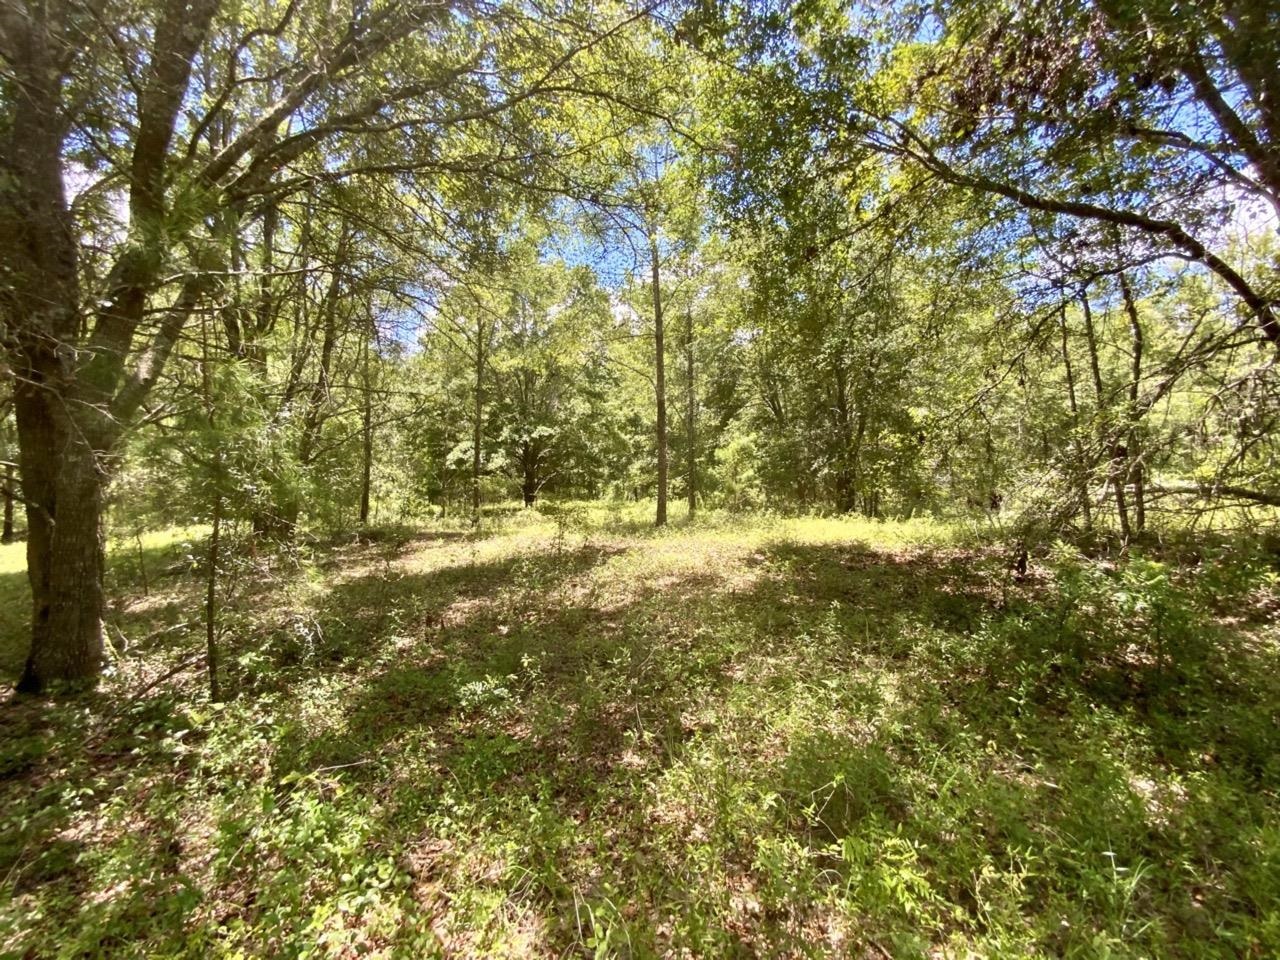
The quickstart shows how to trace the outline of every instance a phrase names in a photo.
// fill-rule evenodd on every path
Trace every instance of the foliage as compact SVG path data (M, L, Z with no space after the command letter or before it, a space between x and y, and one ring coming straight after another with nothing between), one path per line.
M0 19L0 675L16 684L0 709L0 952L7 956L1280 956L1277 561L1280 497L1278 20L1243 3L708 0L511 2L130 0L61 4L8 0Z

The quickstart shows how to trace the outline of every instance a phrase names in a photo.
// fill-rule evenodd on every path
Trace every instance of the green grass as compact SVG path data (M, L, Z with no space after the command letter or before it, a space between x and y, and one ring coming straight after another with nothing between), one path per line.
M25 565L25 542L0 544L0 675L11 676L20 670L25 651L20 648L30 613L30 595L26 580Z
M1227 957L1280 955L1280 679L1274 569L1264 555L1135 561L1119 572L1063 552L1017 582L1004 555L944 526L844 520L712 517L653 533L641 509L576 505L508 516L480 534L445 526L238 560L222 636L233 703L211 708L195 667L130 700L129 696L199 650L199 614L200 583L182 565L184 536L146 545L147 597L122 543L113 566L113 635L132 641L99 693L79 700L13 703L0 712L5 759L0 791L0 953L18 956L936 956ZM3 665L11 675L21 640L6 619Z

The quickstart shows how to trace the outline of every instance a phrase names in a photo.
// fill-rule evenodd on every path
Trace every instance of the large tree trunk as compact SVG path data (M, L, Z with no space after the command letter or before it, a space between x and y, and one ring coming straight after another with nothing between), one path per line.
M31 647L18 690L37 694L56 681L79 683L95 680L103 659L104 557L101 527L105 461L98 454L110 447L103 417L106 398L99 389L78 390L77 353L72 348L83 328L78 281L78 251L61 175L59 128L51 113L57 101L53 69L40 76L40 65L29 65L33 84L22 84L13 129L23 131L6 145L7 189L0 196L0 226L15 312L10 356L14 373L14 407L23 491L28 521L27 564L32 596ZM33 64L41 64L47 51L33 52Z
M65 399L43 385L21 379L15 392L15 408L28 521L27 564L33 602L31 648L18 688L20 692L40 693L53 681L90 682L97 677L103 658L104 569L105 561L102 522L104 476L101 451L95 451L79 425L71 421Z

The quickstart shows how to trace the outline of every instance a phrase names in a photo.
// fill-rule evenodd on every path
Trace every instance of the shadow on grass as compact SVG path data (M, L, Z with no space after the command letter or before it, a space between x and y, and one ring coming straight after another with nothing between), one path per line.
M108 600L106 615L107 636L113 646L129 643L190 618L193 612L191 598L196 586L189 577L196 565L192 543L183 541L144 545L141 551L133 540L119 540L112 543L108 556L105 583ZM31 610L31 597L23 559L23 570L0 574L0 681L13 684L20 675L28 653ZM25 549L25 545L8 545L6 549Z
M759 634L761 619L777 633L776 611L785 610L782 638L767 648L792 660L791 677L806 677L829 702L761 775L757 789L783 797L773 809L857 901L878 905L894 955L928 952L929 942L912 916L934 901L939 917L960 906L943 927L976 937L1034 922L1036 946L1055 952L1086 951L1112 939L1176 955L1178 942L1219 938L1222 917L1258 918L1265 930L1279 884L1268 867L1280 857L1271 801L1280 785L1276 754L1280 656L1274 646L1246 643L1204 621L1171 667L1140 652L1121 624L1101 632L1066 615L1048 584L1012 582L996 558L956 551L883 552L860 547L781 545L768 550L766 563L780 571L735 612ZM1192 863L1209 844L1233 869ZM980 890L983 870L1004 874L1005 891ZM846 720L831 730L833 714Z
M30 590L26 574L24 570L0 574L0 680L11 683L15 681L22 670L28 651L31 608Z
M239 637L241 700L182 745L180 704L160 697L137 706L104 744L76 753L71 714L52 716L65 784L41 783L38 761L17 808L28 818L0 853L0 867L80 944L106 950L141 934L151 949L197 953L216 943L262 953L315 936L316 916L355 916L368 902L400 912L383 941L405 951L485 955L519 934L526 956L599 949L620 954L777 955L835 952L916 956L953 941L1008 955L1116 950L1175 956L1216 940L1251 950L1273 915L1280 838L1275 829L1275 650L1206 646L1170 698L1155 698L1151 663L1087 649L1058 615L1049 583L1012 581L998 557L974 551L776 543L746 557L741 579L690 569L601 597L599 576L620 546L540 544L495 560L451 554L438 569L406 573L393 562L409 547L481 543L486 537L447 533L354 546L324 568L355 571L325 591L307 616ZM107 838L69 834L64 786L90 785L124 820ZM111 889L117 874L139 878L76 920L79 894ZM212 809L202 831L183 826L180 810Z
M317 614L324 641L309 654L351 673L354 685L344 699L340 718L322 736L300 729L280 753L302 770L365 760L401 740L431 736L444 767L460 768L455 754L489 749L485 737L503 738L509 758L518 756L525 773L536 774L540 758L575 758L575 786L585 771L606 772L625 748L627 732L639 728L668 732L680 728L680 710L687 705L678 695L694 678L687 663L673 664L660 657L654 634L669 596L648 594L646 602L601 607L590 590L591 574L623 550L617 546L586 545L572 550L540 552L389 578L376 571L338 585L327 594ZM512 777L515 767L503 766L494 776Z
M1154 699L1152 665L1083 652L1052 614L1044 583L1012 581L999 558L970 551L783 544L768 547L750 562L765 573L744 589L721 589L710 572L647 580L625 603L602 604L573 587L612 553L597 547L470 565L388 581L375 574L336 587L322 607L328 644L361 667L336 716L324 729L295 727L277 743L280 769L333 771L383 798L368 828L376 846L400 850L423 908L448 913L459 885L507 899L517 875L543 925L541 948L563 951L579 939L579 902L608 915L611 902L663 905L612 914L613 930L639 953L669 949L670 912L701 927L684 945L709 953L805 952L822 936L834 896L903 956L925 951L949 933L968 938L1010 934L1043 950L1069 952L1149 926L1152 950L1214 934L1213 916L1264 910L1270 887L1209 870L1171 869L1138 893L1126 878L1186 861L1198 832L1255 878L1274 851L1254 789L1275 789L1266 692L1240 678L1241 661L1201 659L1171 698ZM751 890L763 912L743 917L725 884ZM675 836L653 822L688 820ZM752 708L737 712L733 699L745 690ZM758 797L778 798L762 813Z
M1252 643L1213 624L1203 612L1193 612L1181 646L1163 662L1155 656L1156 642L1123 624L1100 624L1055 591L1043 574L1019 581L1004 570L1000 557L969 550L913 550L889 552L856 547L780 545L768 551L768 561L786 574L764 582L750 606L763 611L786 610L791 628L837 655L904 662L893 669L977 724L986 724L999 742L1006 742L1007 721L1028 718L1047 723L1067 720L1070 707L1085 698L1094 711L1112 711L1146 730L1163 762L1199 770L1207 753L1239 760L1268 754L1258 736L1270 736L1266 729L1229 722L1275 702L1280 652L1274 645ZM1268 782L1280 780L1280 764L1268 764Z

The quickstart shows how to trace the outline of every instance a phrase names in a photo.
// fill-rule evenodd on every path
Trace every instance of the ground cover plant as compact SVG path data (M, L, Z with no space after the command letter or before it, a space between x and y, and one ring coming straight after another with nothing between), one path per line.
M199 648L200 625L175 629L200 594L200 530L114 551L112 635L134 639L94 696L12 704L4 711L1 949L13 956L1218 956L1269 956L1280 948L1280 766L1275 748L1280 699L1274 558L1231 550L1104 565L1063 546L1018 575L1006 555L956 526L843 519L709 517L654 532L633 509L518 513L479 532L438 524L260 556L225 616L226 703L209 704L198 664L160 680ZM6 601L24 591L13 546L4 549ZM13 678L22 658L10 643L3 666Z

